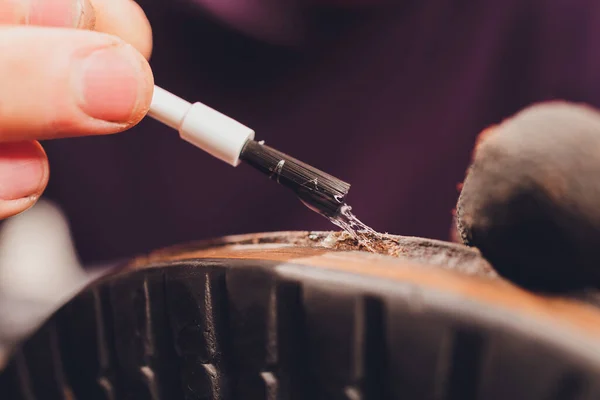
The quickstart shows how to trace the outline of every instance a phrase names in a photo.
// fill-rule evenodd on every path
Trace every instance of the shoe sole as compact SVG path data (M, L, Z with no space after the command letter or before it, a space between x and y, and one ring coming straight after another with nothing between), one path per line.
M422 239L398 238L401 258L323 248L326 233L278 233L237 237L167 250L133 261L123 269L94 283L65 305L16 351L0 379L1 398L21 400L222 399L344 399L543 400L600 399L600 315L594 307L569 300L544 298L526 292L496 278L477 252L466 247Z

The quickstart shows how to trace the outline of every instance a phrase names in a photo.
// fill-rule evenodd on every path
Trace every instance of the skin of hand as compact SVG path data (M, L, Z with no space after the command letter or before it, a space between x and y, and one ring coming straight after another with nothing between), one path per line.
M110 134L124 131L138 123L146 114L150 105L154 84L152 72L147 61L152 51L152 35L150 26L143 11L133 0L0 0L0 220L19 213L34 205L47 185L49 174L48 160L39 140L67 137Z

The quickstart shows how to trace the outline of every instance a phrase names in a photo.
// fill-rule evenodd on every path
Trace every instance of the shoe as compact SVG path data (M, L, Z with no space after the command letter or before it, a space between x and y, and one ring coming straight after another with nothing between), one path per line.
M345 234L323 232L282 232L239 236L175 247L137 258L85 288L16 349L0 378L1 399L48 400L144 399L159 400L198 399L402 399L485 400L600 399L600 313L595 307L576 300L544 297L524 291L499 278L477 251L460 245L425 239L388 236L378 246L379 255L359 250L369 243L360 244Z

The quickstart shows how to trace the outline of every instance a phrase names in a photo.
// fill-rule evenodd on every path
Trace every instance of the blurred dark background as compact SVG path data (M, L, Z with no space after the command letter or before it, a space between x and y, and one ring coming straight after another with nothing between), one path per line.
M201 101L257 130L257 139L353 184L348 199L358 217L377 231L442 239L449 237L458 184L463 179L477 133L486 128L532 103L557 98L600 105L600 3L596 0L417 0L373 1L220 0L140 0L154 28L155 48L151 62L157 84L191 101ZM149 119L123 135L59 140L45 143L51 164L51 181L46 195L66 212L82 262L89 263L126 257L180 242L232 234L280 230L335 229L328 221L304 207L290 193L244 165L234 169L180 140L175 132Z

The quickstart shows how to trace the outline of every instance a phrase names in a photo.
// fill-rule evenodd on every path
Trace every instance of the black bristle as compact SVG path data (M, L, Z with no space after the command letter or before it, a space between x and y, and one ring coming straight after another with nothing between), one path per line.
M345 198L350 188L349 184L272 148L249 139L240 155L240 159L262 172L280 184L294 191L299 198L310 208L327 217L335 217L338 213L341 206L345 204Z

